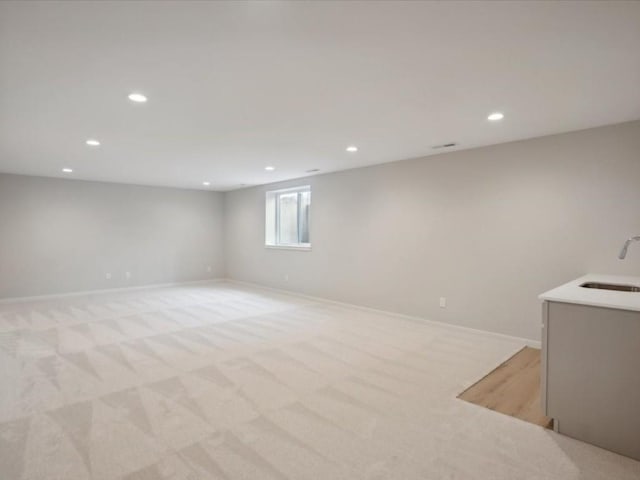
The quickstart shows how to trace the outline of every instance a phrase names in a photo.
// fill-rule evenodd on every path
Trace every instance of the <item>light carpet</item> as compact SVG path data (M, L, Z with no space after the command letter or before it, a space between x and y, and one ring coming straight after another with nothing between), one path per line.
M208 284L89 295L0 305L0 479L5 480L141 480L258 479L262 480L457 479L507 480L580 479L640 479L640 463L457 399L456 395L524 346L516 340L397 317L228 283Z

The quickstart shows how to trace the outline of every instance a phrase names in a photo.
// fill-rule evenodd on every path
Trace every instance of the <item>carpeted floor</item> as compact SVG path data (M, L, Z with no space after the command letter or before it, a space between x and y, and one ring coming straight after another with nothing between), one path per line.
M524 346L514 340L294 297L227 283L164 288L0 305L0 479L5 480L58 480L105 479L148 480L249 479L264 480L455 479L509 480L578 479L640 479L640 463L454 398L462 391Z

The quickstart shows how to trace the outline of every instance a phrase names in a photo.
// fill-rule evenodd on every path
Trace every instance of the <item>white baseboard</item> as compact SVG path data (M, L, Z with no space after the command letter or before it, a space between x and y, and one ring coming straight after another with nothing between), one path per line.
M496 338L502 338L515 341L534 348L541 349L541 341L534 340L490 331L477 329L460 325L431 320L425 318L403 314L396 312L392 312L365 306L343 302L282 289L265 286L260 284L227 278L222 280L227 282L265 290L277 293L289 295L314 301L332 304L361 310L373 313L382 314L411 321L431 324L446 327L453 329L460 330L482 334Z
M373 313L382 314L416 322L427 323L459 330L467 331L490 336L496 338L502 338L511 340L536 348L541 348L541 342L533 340L474 328L431 320L421 317L413 316L334 300L300 293L288 290L275 288L255 283L228 278L213 278L202 280L141 285L136 286L71 292L33 296L5 298L0 300L0 304L5 304L35 301L40 301L61 298L99 294L123 292L141 290L170 287L213 283L226 282L307 299L313 301L353 308Z
M50 294L33 296L0 298L0 304L5 304L35 301L40 301L61 298L99 294L123 292L141 290L188 285L202 284L229 281L224 278L212 278L208 279L180 282L175 282L139 285L127 287L117 287L105 289L90 290Z

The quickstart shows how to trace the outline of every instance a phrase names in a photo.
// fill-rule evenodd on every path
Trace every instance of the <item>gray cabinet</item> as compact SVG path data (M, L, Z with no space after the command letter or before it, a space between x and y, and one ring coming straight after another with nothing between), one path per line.
M543 306L542 345L542 407L546 415L554 419L554 429L563 434L636 459L640 459L640 312L549 301L544 301Z

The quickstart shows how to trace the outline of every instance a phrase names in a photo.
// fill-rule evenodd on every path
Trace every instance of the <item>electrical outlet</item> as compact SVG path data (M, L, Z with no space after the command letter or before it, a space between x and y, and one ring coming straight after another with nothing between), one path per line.
M289 276L290 275L286 274L284 276L284 281L287 282L289 281Z
M105 276L106 279L109 280L111 279L111 273L106 273Z
M206 268L207 272L211 273L210 272L212 271L212 267L211 266L207 266L207 270Z
M446 308L446 297L440 297L439 304L440 308Z
M125 271L125 275L126 279L130 279L131 277L131 273L127 271L126 273Z

